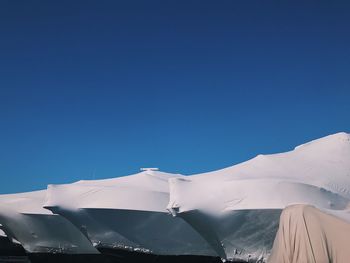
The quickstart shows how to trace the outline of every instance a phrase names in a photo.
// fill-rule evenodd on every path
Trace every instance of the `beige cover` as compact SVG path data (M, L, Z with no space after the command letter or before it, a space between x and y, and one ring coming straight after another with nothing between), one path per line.
M308 205L293 205L283 210L280 219L280 225L274 243L271 255L268 261L270 263L350 263L350 223L332 215L328 214Z

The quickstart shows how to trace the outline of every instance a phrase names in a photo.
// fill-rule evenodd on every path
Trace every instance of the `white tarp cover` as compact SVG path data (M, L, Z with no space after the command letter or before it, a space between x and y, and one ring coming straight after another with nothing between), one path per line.
M80 181L72 184L58 185L48 185L45 207L65 217L85 233L95 246L102 247L125 248L165 255L216 255L214 251L206 241L188 224L181 218L173 218L166 209L169 199L169 189L168 178L184 177L178 174L173 174L156 171L144 171L137 174L115 178L102 180Z
M280 211L289 205L298 204L309 204L323 209L336 210L343 210L348 206L350 198L350 135L346 133L337 133L302 145L289 152L267 155L260 155L248 161L217 171L180 178L169 178L170 194L168 209L172 214L183 218L203 235L221 257L247 260L251 258L264 258L268 257L273 241L269 235L277 230L279 215L276 210ZM262 228L262 218L272 223L268 234L266 228ZM270 208L270 216L261 212ZM263 238L253 238L254 234L258 234ZM246 211L252 211L247 220ZM231 227L227 228L224 223L228 222ZM248 229L255 229L255 231L245 231Z
M349 207L350 193L350 134L338 133L307 143L285 153L258 156L246 162L213 172L188 176L151 171L146 171L133 175L104 180L82 181L71 184L49 186L47 192L43 191L14 195L0 196L0 223L6 234L17 238L28 251L45 251L49 249L81 252L82 247L88 251L95 251L85 236L89 238L95 246L101 245L115 247L123 243L158 254L175 255L183 254L218 255L224 258L248 260L254 258L264 261L270 253L282 210L286 207L295 204L309 204L345 220L350 217L345 211ZM166 209L179 218L173 218L167 214Z
M336 133L296 147L291 151L282 153L266 155L260 155L248 161L223 169L207 173L193 175L183 178L173 178L169 180L170 186L170 196L169 209L175 208L176 212L184 212L196 209L217 209L218 204L223 209L229 210L239 209L262 208L268 207L273 208L286 207L284 200L274 198L270 187L278 191L280 183L287 189L289 184L292 191L300 191L288 198L289 190L284 188L285 200L299 198L301 192L309 193L308 186L312 191L322 189L341 196L350 200L350 134L344 133ZM247 199L251 199L244 202L244 208L241 203ZM239 183L238 189L232 190ZM256 197L264 194L264 198ZM313 198L316 202L319 198ZM329 206L335 204L330 202Z
M280 225L274 243L271 255L268 262L271 263L348 263L350 260L350 251L349 247L350 241L350 222L320 210L308 205L295 205L287 208L282 212L280 219Z
M1 228L7 235L10 239L14 239L19 241L27 252L34 253L46 253L50 252L54 253L83 254L92 254L99 253L92 245L86 237L72 224L64 218L47 210L42 207L46 193L46 191L36 191L24 193L0 195L0 220Z

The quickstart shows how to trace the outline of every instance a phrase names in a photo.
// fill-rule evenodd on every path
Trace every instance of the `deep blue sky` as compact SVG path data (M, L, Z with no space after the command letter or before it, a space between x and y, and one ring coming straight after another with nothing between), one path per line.
M0 193L17 192L43 188L50 183L64 183L82 179L103 178L134 173L141 167L158 167L165 171L189 174L218 169L243 161L260 153L271 153L288 150L306 141L340 131L350 132L350 3L335 1L103 1L21 1L5 0L0 3Z

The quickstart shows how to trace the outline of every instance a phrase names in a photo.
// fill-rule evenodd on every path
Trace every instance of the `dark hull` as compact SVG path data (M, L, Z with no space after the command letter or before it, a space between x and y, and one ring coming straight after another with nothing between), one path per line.
M24 256L26 255L25 251L21 245L20 244L16 244L12 242L6 237L0 237L0 256Z
M8 263L12 262L21 263L222 263L219 257L185 255L177 256L170 256L158 255L129 251L120 249L100 248L101 254L64 254L42 253L36 253L26 254L23 249L14 249L10 250L1 250L0 259L0 263Z
M201 256L184 255L178 256L170 256L160 255L141 253L123 250L109 249L105 249L101 248L100 251L105 256L114 263L135 263L139 262L142 263L222 263L219 257Z

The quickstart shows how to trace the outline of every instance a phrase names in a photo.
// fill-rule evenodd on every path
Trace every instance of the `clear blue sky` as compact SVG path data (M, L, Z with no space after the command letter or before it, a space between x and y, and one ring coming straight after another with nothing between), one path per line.
M164 171L188 174L218 169L246 160L260 153L271 153L288 150L301 143L339 131L350 131L350 1L155 1L23 1L3 0L0 6L0 194L45 188L48 183L66 183L81 179L113 177L137 172L140 167L158 167Z

